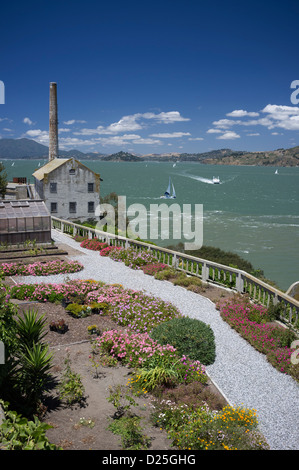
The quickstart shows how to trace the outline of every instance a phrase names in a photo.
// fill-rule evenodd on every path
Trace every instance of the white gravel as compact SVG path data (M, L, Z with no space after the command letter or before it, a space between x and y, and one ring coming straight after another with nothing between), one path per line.
M290 377L279 372L267 362L264 355L260 354L223 321L213 303L206 298L165 281L159 281L137 270L131 270L122 263L118 263L89 250L81 248L79 244L66 235L52 229L52 236L56 243L62 243L81 251L82 255L70 258L79 260L85 267L83 271L74 274L43 277L29 276L21 278L19 282L31 283L40 282L64 282L67 278L76 279L90 279L101 280L107 283L121 283L124 287L140 290L171 302L180 310L183 315L198 319L210 325L214 332L216 343L216 360L212 365L207 367L207 372L231 404L255 409L258 415L259 427L269 444L272 450L299 450L299 387L296 381Z

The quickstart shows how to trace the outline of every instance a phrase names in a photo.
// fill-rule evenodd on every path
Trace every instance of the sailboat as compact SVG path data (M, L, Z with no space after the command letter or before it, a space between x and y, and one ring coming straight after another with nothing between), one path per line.
M169 199L173 199L176 198L176 195L173 183L172 182L170 176L169 178L169 183L167 189L164 194L164 195L159 198ZM172 188L172 195L171 192L171 186Z
M275 174L278 174L278 170L277 171L276 169Z

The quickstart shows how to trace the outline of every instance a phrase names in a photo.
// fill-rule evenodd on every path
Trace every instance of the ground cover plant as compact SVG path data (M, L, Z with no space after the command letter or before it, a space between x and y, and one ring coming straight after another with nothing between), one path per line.
M148 251L140 251L132 247L128 248L120 248L116 251L112 251L108 254L110 258L116 261L122 261L127 266L133 269L139 269L143 266L157 263L157 258Z
M70 261L52 260L54 261L42 262L36 262L32 264L14 263L3 263L0 270L3 276L11 276L20 275L25 276L29 275L34 276L46 276L50 275L71 273L77 272L83 270L83 265L76 261Z
M120 364L130 369L130 379L127 384L128 393L138 397L151 395L155 397L156 403L160 402L159 395L170 391L175 397L178 390L187 390L187 387L206 386L208 378L203 364L179 352L171 343L161 344L150 336L149 332L160 324L181 317L179 312L171 305L137 291L125 289L120 285L107 285L102 282L88 281L73 281L65 284L41 285L26 285L14 286L11 290L11 295L32 299L38 298L42 303L53 302L59 302L63 299L70 300L75 297L84 303L77 305L106 305L107 310L103 316L99 312L99 317L108 315L115 320L116 324L125 326L126 330L108 330L100 334L96 340L98 350L90 355L91 366L96 370L96 378L102 377L98 373L98 365L109 367L114 367ZM124 448L146 448L148 441L143 435L140 420L125 413L121 420L111 423L110 431L121 434ZM68 406L74 403L80 403L84 397L84 390L78 376L68 367L63 377L59 390L60 396ZM177 410L170 416L171 409L166 412L168 418L158 425L167 430L172 445L183 448L187 440L183 435L174 434L178 431L180 421ZM194 418L192 427L190 420L182 423L182 429L189 425L192 431L198 428L198 421ZM193 417L201 415L200 408L204 405L192 404L192 411L197 410ZM234 448L227 437L225 442L230 448ZM158 407L163 410L163 403ZM242 441L237 448L242 448ZM192 444L195 450L197 443ZM226 434L230 437L230 430ZM200 435L205 435L201 430ZM212 404L210 411L214 409Z
M258 429L258 422L255 410L240 407L236 408L228 405L218 412L210 409L205 405L193 408L186 406L177 404L170 401L166 401L158 405L158 411L153 415L155 419L156 424L166 429L168 432L173 444L180 450L269 450L269 446L261 434Z
M198 361L193 361L182 355L170 344L161 345L147 334L137 335L128 332L124 333L112 330L106 332L96 340L101 352L109 354L120 362L127 365L134 370L128 382L129 391L125 392L128 398L130 392L134 397L151 393L152 421L154 425L166 430L172 443L177 449L200 450L241 450L245 449L267 450L268 446L265 440L258 430L258 421L254 410L221 405L217 408L211 407L206 402L200 403L200 399L196 398L193 404L164 399L165 394L169 393L176 398L176 389L179 388L184 400L185 396L179 387L195 387L195 392L194 396L198 397L200 390L196 390L196 385L204 387L208 380L204 366ZM123 428L124 422L111 424L114 431L127 436L129 432L128 427L125 434ZM124 409L118 418L123 418L125 411Z
M153 296L147 295L142 292L124 288L120 285L108 285L100 282L84 281L72 281L68 283L56 284L21 284L12 287L10 293L11 296L20 300L34 300L42 302L61 302L66 300L77 299L82 301L72 307L70 311L73 315L83 316L83 311L87 312L87 306L91 309L95 304L104 306L99 311L100 314L106 314L108 306L111 317L118 325L125 326L139 333L149 331L155 326L164 321L180 316L180 312L169 302L166 302Z
M236 296L235 300L228 300L222 301L217 304L221 317L256 349L260 352L266 355L269 362L278 370L283 373L291 375L295 380L299 381L299 365L292 362L291 359L296 350L296 346L292 347L297 338L296 334L289 329L282 326L274 322L271 314L271 310L260 305L252 304L248 299L240 298Z

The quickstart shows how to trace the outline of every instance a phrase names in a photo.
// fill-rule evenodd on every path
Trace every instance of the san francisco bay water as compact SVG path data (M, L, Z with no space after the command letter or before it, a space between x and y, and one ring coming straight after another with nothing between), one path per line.
M81 161L87 166L101 175L101 196L114 192L121 196L126 196L127 207L135 203L143 204L149 212L152 204L161 204L166 201L159 198L167 188L169 177L173 180L177 198L166 202L169 204L178 203L183 211L183 204L190 204L192 208L197 204L203 204L203 244L218 247L224 250L235 252L252 263L254 267L262 269L266 277L276 282L281 289L285 290L294 282L299 280L299 168L281 167L275 175L275 167L206 165L194 163L177 163L175 167L171 162L144 162L140 163L128 162ZM10 182L14 176L25 176L33 183L32 172L46 161L39 160L15 160L12 167L12 160L2 160ZM160 240L151 240L163 247L175 243L179 240ZM213 176L219 176L221 184L212 183Z

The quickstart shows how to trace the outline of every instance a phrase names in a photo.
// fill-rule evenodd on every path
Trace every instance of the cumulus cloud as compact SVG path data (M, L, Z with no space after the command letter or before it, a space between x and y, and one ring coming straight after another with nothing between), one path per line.
M268 128L271 129L278 127L288 130L299 130L299 107L292 106L274 105L268 104L261 112L268 114L268 118L271 122Z
M205 139L200 137L199 137L197 138L190 138L187 140L192 141L201 141Z
M210 134L215 133L219 133L223 132L219 129L214 129L212 128L210 129L206 132Z
M106 137L96 137L89 139L82 139L75 137L67 137L59 139L59 144L61 148L79 146L83 147L98 146L99 144L105 147L114 146L118 147L122 147L133 144L156 145L160 145L161 141L153 139L147 138L143 138L137 134L124 134L122 135L113 135Z
M34 124L32 120L28 117L26 117L23 119L23 123L30 125Z
M184 136L188 136L192 134L183 132L174 132L172 133L163 133L151 134L151 137L164 138L179 138Z
M64 121L63 123L66 125L71 125L75 123L85 123L87 122L83 120L79 120L71 119L73 120Z
M255 112L249 112L245 110L235 110L231 112L226 114L226 116L235 117L245 117L243 116L255 117L259 116L259 113Z
M43 131L39 129L33 129L28 131L27 131L25 135L40 143L44 145L47 145L49 142L49 135L48 131Z
M225 118L213 122L215 129L209 129L206 133L218 133L227 131L234 126L263 126L270 130L277 128L293 131L299 130L299 107L294 106L276 105L269 104L260 111L265 115L256 119L241 119L239 118L246 117L260 116L259 113L248 112L243 110L236 110L231 113L228 113L227 116L234 117L238 117L239 119L229 119Z
M146 127L144 121L149 120L154 120L160 123L168 124L172 123L185 121L189 121L191 119L182 117L178 111L173 111L169 112L162 112L157 114L153 113L136 113L132 115L128 115L124 116L117 122L112 123L106 127L103 126L99 126L95 128L84 128L79 131L73 133L79 135L109 135L116 134L124 132L130 132L143 129Z
M233 140L241 137L240 136L240 135L232 131L228 131L226 132L220 136L216 137L217 139L226 140Z
M186 121L191 121L189 120L191 119L182 117L178 111L173 111L169 112L162 112L158 114L151 113L147 113L140 115L142 116L146 119L155 119L162 123L168 124L170 123Z

